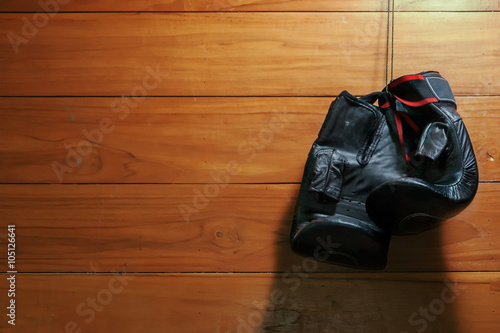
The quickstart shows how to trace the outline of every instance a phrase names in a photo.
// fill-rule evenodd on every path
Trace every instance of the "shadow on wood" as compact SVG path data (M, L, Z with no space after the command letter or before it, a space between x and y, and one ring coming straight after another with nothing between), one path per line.
M257 300L253 303L255 308L239 325L236 332L392 332L400 333L424 332L456 332L455 326L454 303L460 295L462 286L457 285L446 273L440 273L446 271L440 252L421 254L412 242L408 242L412 237L421 241L426 248L437 248L440 241L439 228L425 233L414 236L396 237L391 246L388 266L385 271L362 271L316 262L310 258L296 257L295 261L286 271L277 273L266 300ZM432 256L431 260L435 263L435 273L399 272L391 269L391 259L405 256L408 262L423 260L422 255ZM281 246L277 261L277 267L286 267L294 255L289 247ZM277 242L281 244L287 241L294 207L290 207L291 214L284 217L282 229Z

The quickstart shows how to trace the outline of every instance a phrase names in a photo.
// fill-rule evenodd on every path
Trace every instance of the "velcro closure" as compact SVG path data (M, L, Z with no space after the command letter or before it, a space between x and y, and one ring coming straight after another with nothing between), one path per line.
M452 103L456 104L456 102L450 86L446 79L439 77L427 77L425 78L430 89L436 98L440 101L452 102Z
M331 201L338 202L340 198L343 181L343 174L345 166L345 160L343 156L338 153L336 149L321 149L314 154L313 159L312 179L308 189L309 191L318 193L319 199L325 202Z

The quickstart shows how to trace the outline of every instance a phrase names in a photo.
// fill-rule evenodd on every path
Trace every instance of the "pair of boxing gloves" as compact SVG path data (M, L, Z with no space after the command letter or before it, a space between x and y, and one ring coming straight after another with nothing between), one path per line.
M466 129L457 111L456 102L448 82L437 72L425 72L398 78L382 91L358 98L344 90L331 105L318 136L309 153L305 168L290 237L292 249L297 253L331 263L364 269L381 269L386 266L388 250L392 234L412 234L421 232L439 225L442 221L458 214L473 200L478 187L478 169L472 145Z

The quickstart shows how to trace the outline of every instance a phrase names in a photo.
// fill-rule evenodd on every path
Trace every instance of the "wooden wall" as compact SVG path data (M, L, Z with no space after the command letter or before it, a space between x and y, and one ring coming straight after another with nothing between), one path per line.
M470 208L437 229L413 237L393 237L387 270L377 272L359 271L314 262L292 254L288 244L289 229L305 160L332 99L344 89L358 95L381 89L385 85L386 5L383 1L289 0L109 0L101 1L55 0L3 0L0 9L0 252L2 272L7 272L7 225L16 225L16 326L7 323L9 274L3 273L0 281L1 332L403 332L492 332L500 330L500 205L500 12L499 1L396 1L394 62L395 76L436 69L450 82L472 140L480 168L480 188Z

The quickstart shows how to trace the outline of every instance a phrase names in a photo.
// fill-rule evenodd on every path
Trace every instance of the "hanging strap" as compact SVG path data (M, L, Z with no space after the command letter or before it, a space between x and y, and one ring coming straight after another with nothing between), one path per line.
M387 7L387 33L386 50L385 93L376 96L375 100L378 99L380 107L386 110L386 117L394 120L393 130L397 132L400 145L407 162L410 162L410 158L405 151L402 119L406 122L415 133L420 134L421 130L409 116L406 111L404 105L412 107L419 107L430 103L443 102L450 102L456 104L454 96L448 83L443 77L428 75L424 77L422 74L410 75L405 76L393 81L394 59L394 30L395 22L394 18L395 8L395 0L388 0ZM391 50L390 84L389 82L389 47ZM373 93L364 97L366 99L373 99Z
M400 102L395 101L390 93L380 92L376 92L360 97L359 99L367 103L372 104L378 100L379 106L384 109L386 118L394 120L394 123L391 122L390 128L397 133L401 148L404 154L407 161L409 162L410 160L409 156L405 153L403 131L402 121L401 118L403 118L414 131L419 134L420 130L418 127L404 111L403 107ZM392 102L390 101L392 97Z
M404 107L402 105L391 93L385 93L380 96L379 101L379 106L385 110L386 118L388 119L390 126L397 135L399 140L401 149L404 155L407 162L410 162L410 156L405 152L402 119L418 134L420 134L420 129L413 121L404 111Z
M388 92L389 72L389 44L391 38L391 60L390 81L394 80L393 79L394 47L394 4L395 0L392 0L392 9L391 6L391 0L388 0L387 13L387 30L386 53L386 77L385 75L386 92ZM391 23L391 8L392 10L392 26Z

